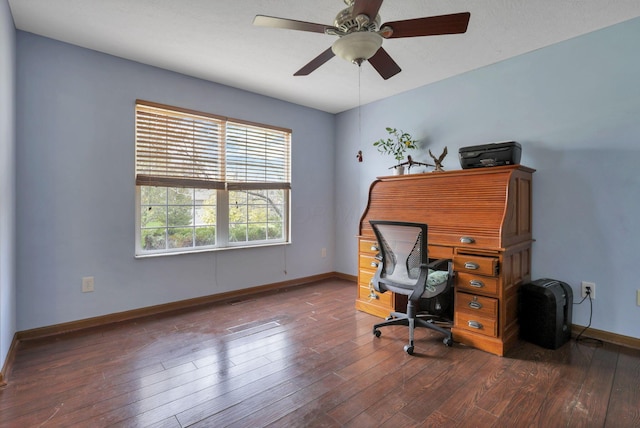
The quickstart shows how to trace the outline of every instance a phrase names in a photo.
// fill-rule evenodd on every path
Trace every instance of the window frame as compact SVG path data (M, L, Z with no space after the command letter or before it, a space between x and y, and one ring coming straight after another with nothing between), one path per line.
M135 144L135 204L136 208L135 225L135 257L148 257L281 245L291 244L291 145L292 133L290 129L250 122L142 100L135 100L135 123L136 127ZM204 166L200 176L190 177L188 175L179 177L154 175L153 162L155 157L141 167L139 152L142 145L140 136L150 129L146 122L140 126L139 110L148 111L157 111L160 118L162 111L203 121L211 120L222 127L221 138L212 142L207 140L206 144L217 144L211 151L220 154L214 161L221 173L208 183L202 177L211 172L216 170L216 166ZM194 241L192 247L170 248L168 238L163 249L147 250L142 247L142 190L143 185L167 188L182 187L186 189L210 189L216 191L216 206L215 245L197 246ZM268 226L265 240L230 241L230 217L229 196L232 191L268 190L277 189L283 191L282 238L268 239ZM246 167L245 177L229 177L227 153L232 144L237 149L245 144L245 163L235 158L236 166ZM175 158L171 156L171 142L166 142L166 164L178 164L179 176L184 168L182 159L175 163ZM271 169L271 138L276 138L274 146L282 145L275 154L280 156L275 169ZM227 137L227 129L231 126L235 128L236 138L231 144ZM249 161L254 154L254 158L262 161L263 165L258 164L257 170L251 170L251 166L258 163ZM193 131L194 139L199 146L202 142L201 135ZM197 155L181 157L187 158L199 167ZM167 125L165 140L171 140L169 135L174 129ZM176 143L182 152L187 144L186 140ZM245 141L236 134L246 128ZM165 238L171 228L169 224L157 228L165 229ZM257 152L251 141L257 144L258 149L264 149L264 153ZM194 215L190 228L196 229L195 220L195 210ZM144 165L152 165L149 170L152 174L140 173L147 172ZM193 128L208 127L198 122ZM197 207L196 199L192 197L192 207ZM172 206L167 199L167 209ZM153 153L153 148L144 153ZM252 224L247 217L247 225ZM260 181L263 175L265 181ZM144 129L141 133L139 127Z

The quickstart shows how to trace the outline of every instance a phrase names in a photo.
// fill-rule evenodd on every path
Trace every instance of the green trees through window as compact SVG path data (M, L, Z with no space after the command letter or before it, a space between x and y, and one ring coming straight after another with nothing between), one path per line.
M217 190L208 189L174 188L147 186L140 186L140 245L144 251L197 247L214 247L218 244L216 234L218 222ZM245 243L275 240L284 240L285 234L286 190L280 189L261 190L230 191L228 209L228 243Z
M216 191L207 189L173 188L146 186L141 186L140 190L141 210L140 216L141 234L140 239L141 247L145 250L156 250L176 248L187 248L197 246L212 246L216 244Z
M242 242L284 239L284 218L283 214L285 207L284 190L279 189L275 190L235 191L230 192L229 201L229 242Z

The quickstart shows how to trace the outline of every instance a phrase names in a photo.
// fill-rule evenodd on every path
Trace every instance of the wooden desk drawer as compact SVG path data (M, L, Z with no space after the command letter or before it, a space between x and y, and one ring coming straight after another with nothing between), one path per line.
M443 228L442 225L437 226L435 225L429 227L429 242L445 246L450 246L460 248L497 248L501 247L501 242L499 233L495 232L493 236L486 236L487 232L485 229L482 235L469 231L466 233L461 230L452 234L450 230L443 230L446 229L450 229L450 227Z
M371 293L371 288L374 288L375 294L380 298L376 299L383 304L391 304L392 300L393 293L389 291L382 293L375 291L374 285L369 285L374 276L376 272L372 271L360 270L359 272L359 297L363 299L368 299Z
M391 292L380 293L374 290L373 293L369 287L360 285L359 287L358 296L359 299L365 301L375 301L377 305L384 306L388 306L392 311L393 307L393 293ZM370 297L374 294L377 298Z
M428 255L429 259L442 259L444 258L449 259L453 259L453 247L438 246L434 245L435 246L429 245L428 248Z
M497 337L497 318L484 317L479 314L471 314L467 312L461 311L455 313L455 325L457 328L491 337Z
M466 254L457 254L454 258L454 270L458 272L470 272L482 275L497 276L498 272L499 259L494 257L490 257Z
M377 259L373 256L365 255L361 254L359 257L359 267L362 269L367 269L372 271L376 271L378 266L381 262L381 261Z
M455 286L458 291L467 291L473 293L488 294L497 296L498 290L498 278L484 276L462 272L456 272Z
M359 285L362 286L367 286L368 288L369 283L375 274L375 270L365 269L360 269L359 272Z
M363 253L375 255L379 252L377 241L373 240L367 240L361 239L359 242L359 253Z
M493 319L497 319L498 313L498 300L494 298L485 297L466 293L456 292L455 299L455 308L456 312L461 311L467 312L471 314L478 314L483 317L487 317Z

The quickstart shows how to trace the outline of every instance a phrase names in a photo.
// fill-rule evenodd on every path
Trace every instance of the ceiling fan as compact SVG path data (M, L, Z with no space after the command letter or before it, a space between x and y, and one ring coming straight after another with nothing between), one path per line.
M255 16L253 24L259 26L321 33L340 37L331 46L295 73L294 76L308 75L336 55L359 65L367 59L385 81L402 70L382 47L383 39L466 33L471 13L468 12L388 22L381 25L378 12L384 0L343 0L347 7L337 14L333 26L262 15Z

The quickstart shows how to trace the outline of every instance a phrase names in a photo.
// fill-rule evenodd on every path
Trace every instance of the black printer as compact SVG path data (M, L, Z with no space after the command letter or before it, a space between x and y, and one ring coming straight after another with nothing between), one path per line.
M514 141L510 141L473 146L463 147L459 149L459 158L462 169L496 166L511 165L520 163L521 153L521 145Z

